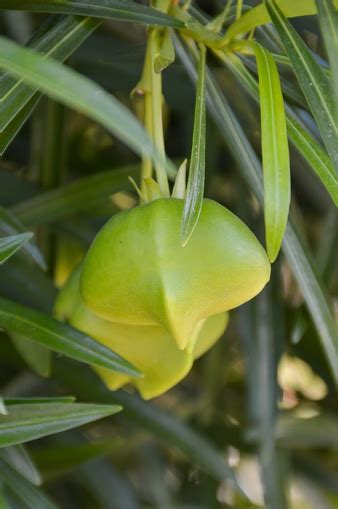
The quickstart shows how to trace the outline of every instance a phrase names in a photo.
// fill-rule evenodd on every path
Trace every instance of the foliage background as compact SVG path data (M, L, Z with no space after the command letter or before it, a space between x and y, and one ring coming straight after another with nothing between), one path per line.
M230 326L218 344L196 364L188 377L170 392L150 403L143 402L130 390L109 393L86 365L56 354L50 370L50 354L29 339L29 329L22 329L20 339L1 332L0 379L1 393L10 408L12 398L75 396L78 402L124 406L122 413L93 422L87 422L115 411L112 407L82 408L71 402L56 400L45 404L56 405L55 423L67 419L69 430L28 443L24 449L16 446L0 448L0 508L114 508L209 509L225 507L338 508L338 422L336 390L314 322L322 312L322 300L337 292L337 214L326 188L295 149L291 147L292 209L306 255L312 260L315 275L319 273L323 292L310 310L304 304L304 290L295 279L290 263L282 253L274 267L271 284L259 297L231 313ZM30 254L22 249L0 266L0 296L50 314L56 291L88 247L99 227L114 213L137 202L126 176L138 176L139 160L130 149L93 120L44 96L27 122L10 143L0 163L1 235L13 234L9 227L14 216L35 234L35 242L46 259L48 271L39 268L39 255L32 243ZM264 242L263 214L250 186L250 167L245 165L245 145L249 157L260 156L261 137L259 107L231 71L210 54L208 64L241 129L231 133L231 116L224 103L221 111L214 95L210 94L206 147L206 193L239 215ZM66 61L70 67L94 80L138 114L138 104L129 98L142 70L146 33L144 25L105 19ZM190 153L194 106L194 90L178 45L177 59L164 73L166 148L171 159L180 161ZM51 28L66 19L56 15L1 10L1 33L23 45L46 19ZM316 141L322 138L290 65L279 66L286 99ZM292 24L323 66L327 57L317 15L294 18ZM256 38L274 51L282 51L274 29L257 29ZM202 19L220 12L222 1L196 3L194 14ZM26 400L27 415L40 416L38 409ZM255 74L252 58L244 58L247 68ZM243 494L235 486L232 469L234 469ZM76 418L68 416L66 406L71 405ZM26 442L24 435L9 443ZM292 255L296 264L299 254L296 250Z

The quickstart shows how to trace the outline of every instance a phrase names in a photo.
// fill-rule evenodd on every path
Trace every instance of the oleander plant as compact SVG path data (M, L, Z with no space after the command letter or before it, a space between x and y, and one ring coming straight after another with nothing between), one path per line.
M338 0L0 0L0 509L338 509L338 337L337 333L338 165Z

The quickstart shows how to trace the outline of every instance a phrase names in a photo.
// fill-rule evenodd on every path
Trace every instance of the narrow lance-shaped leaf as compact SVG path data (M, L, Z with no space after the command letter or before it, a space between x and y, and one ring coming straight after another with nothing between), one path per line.
M101 458L89 463L85 463L77 469L76 480L96 500L99 507L110 507L112 499L118 508L125 509L141 509L141 507L134 487L127 477L120 473L108 458L107 459ZM170 500L163 492L162 486L157 482L157 478L151 477L158 493L162 491L161 499L157 495L157 506L164 506L160 501ZM160 470L157 475L162 475ZM181 505L181 509L188 509L183 507ZM164 483L164 476L162 477Z
M286 109L287 115L286 119L289 139L297 149L302 157L308 162L330 194L335 204L338 205L338 179L331 161L326 151L319 144L301 125L293 110L286 104ZM240 60L236 55L230 55L226 57L223 53L217 52L222 61L226 63L253 98L257 101L259 100L259 91L257 83L253 76L249 73Z
M5 487L3 482L1 482L0 485L0 505L1 509L11 509L10 505L9 507L8 492L5 496L4 487Z
M229 28L226 33L224 40L229 41L237 36L251 31L256 27L267 23L271 20L267 9L263 2L246 12L242 17L234 22ZM291 18L301 16L313 15L317 12L315 0L303 0L299 1L291 0L278 0L278 5L283 11L285 16ZM338 7L338 0L333 0L337 9Z
M40 485L42 481L39 473L27 451L23 445L19 444L4 448L0 448L0 458L8 464L22 476L26 479L31 483L36 485Z
M30 507L36 509L59 509L43 491L32 484L18 473L17 471L0 458L0 479L3 483L11 488L18 498L20 500L25 504L24 507ZM1 509L4 508L0 505Z
M130 0L64 0L60 2L60 0L0 0L0 9L27 10L33 12L43 12L75 14L104 18L115 19L121 21L138 22L150 25L169 26L169 27L180 28L184 26L182 22L156 9L144 5L140 5Z
M283 249L293 272L303 294L305 301L317 330L329 365L335 381L338 381L338 342L336 326L330 307L329 298L323 287L315 270L311 258L303 246L295 224L289 219L283 243ZM233 155L244 178L259 202L263 204L264 195L261 174L262 170L258 158L242 128L210 72L207 71L206 84L207 93L206 98L210 113L219 127L221 132ZM196 80L196 71L190 56L177 38L175 37L176 51L193 80Z
M195 112L191 156L188 181L182 219L181 232L181 236L182 246L186 245L195 228L201 212L203 200L205 176L205 155L206 117L205 94L205 78L206 50L205 46L201 44L198 71L198 76L196 90Z
M59 403L66 404L75 402L75 396L54 396L52 397L9 397L11 398L6 397L4 401L6 405L11 406L9 405L32 404L47 404L49 403L54 404Z
M7 416L0 416L0 447L22 443L79 426L116 413L121 410L121 406L75 403L65 404L57 403L53 404L49 403L45 404L30 404L10 405Z
M268 256L271 262L275 261L281 246L286 226L290 203L290 169L287 131L283 99L277 67L270 53L258 43L252 43L257 62L259 82L261 121L262 152L264 181L264 209L266 240Z
M33 35L27 45L34 48L42 54L62 61L69 57L77 48L101 23L101 19L86 18L71 16L65 16L57 20L53 17L48 18L44 23L42 23ZM4 73L0 78L0 155L2 155L12 140L34 110L42 95L36 92L37 89L28 86L19 78L15 78L7 73Z
M26 234L25 228L15 216L9 210L4 208L0 206L0 234L11 235ZM32 239L28 239L28 241L22 244L23 250L23 254L27 255L29 258L34 260L39 267L43 270L47 270L46 263L42 254L39 249L35 243ZM29 236L32 237L32 234Z
M20 47L19 45L3 37L0 37L0 66L16 76L21 77L24 81L64 104L81 112L104 126L137 153L152 158L155 164L162 166L171 174L176 173L171 164L159 154L141 125L130 111L101 87L94 82L71 69L53 60L45 58L30 49Z
M59 322L44 314L6 299L0 297L0 326L9 331L23 335L36 342L57 352L80 361L114 370L135 376L140 376L140 372L129 363L113 352L108 348L67 325Z
M333 165L327 153L322 147L304 127L299 117L291 107L286 104L286 117L288 133L289 138L302 157L306 160L328 191L337 207L338 205L338 179ZM224 62L230 68L247 90L258 103L259 100L259 92L258 85L255 78L248 71L239 58L233 53L213 50L220 60ZM274 59L279 58L284 58L280 55L274 55ZM285 57L289 66L290 64L288 57ZM323 72L327 74L327 69L323 68ZM251 12L257 9L255 8L248 11ZM208 21L203 17L203 22Z
M308 49L304 42L283 14L274 1L270 0L266 0L266 7L289 57L294 71L309 105L321 133L325 145L338 174L338 117L335 113L335 104L333 92L327 77Z
M93 398L101 402L122 404L124 410L124 414L135 423L163 441L166 446L175 447L182 451L186 456L203 467L214 479L220 480L228 479L238 487L234 473L224 458L213 446L210 442L176 417L164 411L157 406L143 400L137 396L123 391L109 391L95 374L82 365L71 363L63 359L61 362L57 361L55 368L56 377L83 398ZM76 368L76 376L73 375Z
M65 16L59 20L49 19L39 27L30 40L27 45L29 47L40 53L44 57L52 57L58 60L63 61L69 57L90 34L100 25L101 21L96 19L71 16ZM40 94L36 94L37 88L33 88L27 85L21 78L14 77L8 73L4 73L0 78L0 131L5 132L5 138L9 136L9 132L13 129L14 121L23 109L28 113L26 106L35 97L36 102Z
M3 131L0 132L0 156L2 156L10 144L13 139L28 119L35 109L37 105L41 98L41 94L36 93L15 116L6 126Z
M252 390L256 391L259 438L258 454L262 481L264 486L264 496L266 507L277 509L287 509L288 505L285 490L286 482L284 469L282 467L280 454L276 446L275 435L277 414L278 390L277 376L278 364L283 347L283 315L281 311L281 304L276 298L280 290L277 281L279 271L277 266L272 275L271 285L267 286L254 302L257 314L255 322L254 333L254 347L257 352L257 359L254 360L255 364L256 377L254 386ZM274 325L278 323L278 328Z
M338 57L337 59L338 51L338 13L333 3L333 0L316 0L316 4L318 9L320 26L321 26L321 31L324 39L327 52L332 72L332 84L336 102L335 107L336 107L335 114L338 115Z
M27 242L32 238L33 234L34 233L29 232L11 236L9 236L0 238L0 264L4 263L10 257Z

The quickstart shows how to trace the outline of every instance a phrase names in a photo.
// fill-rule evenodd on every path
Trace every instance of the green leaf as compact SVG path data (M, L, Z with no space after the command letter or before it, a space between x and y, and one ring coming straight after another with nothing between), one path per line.
M206 117L205 94L205 77L206 55L206 48L201 44L198 71L198 76L196 89L195 112L192 145L188 182L182 218L181 233L182 246L186 245L196 226L201 212L204 192L205 172Z
M249 32L256 27L267 23L271 20L267 9L263 2L258 5L247 12L239 19L234 22L229 28L226 33L225 40L228 41L241 34ZM278 6L283 10L285 17L294 17L311 15L316 14L317 10L316 9L315 0L303 0L299 1L289 0L278 0ZM335 0L336 4L338 4L337 0Z
M57 352L83 362L92 364L125 373L134 376L138 376L141 374L132 365L103 345L65 324L61 323L42 313L0 297L0 326L9 331L23 335L36 342Z
M76 14L96 17L113 19L121 21L139 22L149 25L170 26L168 27L181 28L185 26L182 22L158 10L144 5L140 5L132 1L120 0L61 0L30 0L0 0L0 9L27 10L33 12L42 12Z
M86 442L82 443L70 443L64 444L60 443L43 448L33 452L34 460L41 470L43 474L44 479L49 479L61 474L63 475L76 467L93 459L110 454L116 449L121 447L121 440L111 439L108 441L93 443Z
M0 66L16 76L20 77L30 85L39 89L56 100L83 113L104 126L137 153L142 156L147 156L153 160L156 165L163 166L171 175L176 173L171 163L162 156L156 149L142 126L129 110L101 87L92 81L58 62L51 59L47 59L30 49L23 48L4 37L0 37Z
M25 104L15 116L6 126L0 133L0 156L3 155L13 139L18 133L35 109L35 108L40 100L41 95L37 93Z
M283 245L283 249L287 257L290 266L296 278L305 300L305 301L322 343L323 349L335 381L338 382L338 341L336 325L332 312L332 304L318 273L308 248L305 246L300 234L297 230L295 223L292 219L287 226L286 232Z
M23 477L31 483L35 485L40 485L42 481L41 477L32 460L23 445L20 444L7 447L0 448L0 458L8 464L15 470Z
M338 112L338 61L337 57L338 53L338 13L333 4L333 0L316 0L316 4L318 9L319 19L322 34L324 39L332 73L332 82L336 103L336 115Z
M279 285L275 283L279 273L275 270L273 274L271 284L265 288L254 303L256 310L256 326L254 330L255 349L258 356L250 362L257 362L255 383L252 389L256 392L257 404L257 422L252 422L253 426L258 425L259 437L259 443L258 452L261 469L261 475L264 487L264 496L266 507L277 509L288 509L285 491L286 482L283 478L279 451L276 445L275 433L276 427L278 392L277 369L283 347L284 336L280 332L283 328L283 315L278 297L280 290ZM277 328L274 323L279 324Z
M22 443L55 433L67 430L114 414L121 410L121 406L91 404L73 403L61 404L63 403L31 403L29 404L11 405L8 409L8 415L4 416L0 416L0 447Z
M266 0L266 4L268 11L292 64L293 69L321 133L324 143L334 165L338 174L338 115L334 115L336 110L333 92L328 78L314 58L301 38L273 1Z
M41 193L34 197L24 201L14 206L11 210L16 216L26 224L33 225L48 223L57 221L72 214L87 210L92 205L98 202L98 198L102 199L131 186L128 177L130 176L134 177L138 175L140 168L138 164L128 166L98 173L82 178L53 190Z
M86 464L80 466L75 474L77 480L92 496L96 500L99 507L105 508L110 506L113 499L117 508L124 509L141 509L135 489L133 485L126 476L118 472L110 460L103 459L97 459ZM152 476L152 481L156 486L155 490L161 490L162 486L161 487ZM155 504L159 507L165 507L161 504ZM170 509L175 509L171 503ZM198 509L195 505L193 509ZM158 475L161 475L161 470ZM166 503L165 506L169 509Z
M173 415L164 411L159 407L142 400L137 396L121 391L110 392L94 373L82 366L62 360L56 362L55 371L57 378L77 393L80 397L93 398L97 401L109 403L113 402L122 405L124 410L123 414L131 420L139 427L143 428L160 439L166 446L177 448L192 460L200 465L215 479L220 481L226 478L237 484L233 471L211 443Z
M301 155L309 164L315 172L330 195L335 205L338 206L338 179L331 161L327 153L300 124L296 116L292 110L288 108L287 124L288 132L290 139Z
M25 234L25 228L15 216L8 210L0 206L0 233L6 235L10 235ZM33 259L36 263L42 270L46 270L46 263L42 254L32 239L30 242L29 240L23 244L22 252L27 255L31 259Z
M22 245L32 238L33 234L34 233L29 232L11 236L9 236L0 238L0 264L4 263L7 259L11 257L17 250L21 248Z
M50 278L38 268L27 260L20 256L15 256L10 259L4 265L0 266L0 294L5 297L29 306L44 312L51 313L57 292L56 288L54 287ZM34 284L30 283L34 280Z
M10 331L9 335L15 347L21 356L28 365L34 372L43 377L47 377L50 375L52 366L52 354L50 350L33 341L29 339L24 335L19 334L11 332Z
M41 58L51 57L57 60L63 61L67 59L96 28L100 25L101 21L96 19L67 16L55 23L55 19L46 21L27 45L41 54ZM33 110L41 94L36 94L38 87L33 88L29 86L22 80L20 76L17 78L5 72L0 78L0 130L4 133L2 136L3 150L10 140L9 139L14 130L18 130L19 117L23 121L27 119L29 112Z
M29 404L67 404L72 403L76 400L74 396L65 396L57 397L28 397L22 398L24 397L5 398L5 402L8 406L12 405Z
M277 439L283 446L288 448L295 447L299 449L304 448L338 448L338 420L336 414L326 412L322 414L308 419L303 419L292 416L285 415L279 419L277 429Z
M52 502L50 498L45 495L42 490L38 489L19 474L4 461L0 457L0 479L11 488L18 498L24 502L26 507L37 509L58 509L58 507Z
M301 289L312 320L317 330L322 346L335 381L338 381L338 341L335 321L331 311L331 307L328 295L324 288L316 271L308 249L304 249L295 223L289 220L283 242L283 249L296 279ZM207 72L207 106L232 154L244 178L261 205L264 199L263 186L261 178L262 169L256 154L242 128L228 103L211 74ZM191 58L177 38L175 36L176 51L191 77L196 80L196 71Z
M3 509L13 509L11 505L11 508L8 504L7 496L6 498L3 490L4 486L3 483L1 483L0 488L0 508Z
M275 261L280 249L286 226L289 211L291 190L289 153L284 104L277 67L270 53L264 48L255 42L252 46L256 56L259 79L260 105L261 113L262 152L264 181L264 212L267 250L270 261Z
M288 136L301 155L310 165L322 182L331 196L335 204L338 205L338 180L335 174L335 171L331 161L326 152L302 126L299 122L297 117L293 110L287 106L287 122ZM259 92L256 80L250 74L243 65L239 58L234 55L227 56L218 52L217 55L226 63L253 98L257 101L259 100Z

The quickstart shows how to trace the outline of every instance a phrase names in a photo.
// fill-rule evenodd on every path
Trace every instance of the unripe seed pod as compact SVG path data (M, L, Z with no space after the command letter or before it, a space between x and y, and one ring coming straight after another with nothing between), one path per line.
M98 317L91 311L86 308L79 291L80 266L73 273L64 287L59 294L55 306L55 315L59 320L68 321L72 326L96 339L129 361L144 374L143 378L133 378L123 374L99 367L94 367L109 389L116 390L130 381L135 385L145 400L158 396L172 387L185 377L192 367L193 360L201 355L213 345L223 333L228 321L228 314L224 313L209 318L203 325L196 340L196 344L193 352L179 350L175 342L163 328L158 326L143 326L113 323Z
M259 293L270 278L270 265L265 251L254 235L242 221L228 210L214 201L205 198L197 225L187 245L182 248L180 235L183 206L183 200L170 198L157 200L117 214L102 228L91 245L84 262L80 290L86 306L98 316L112 322L141 326L161 326L173 337L180 349L192 352L197 333L207 318L239 306Z

